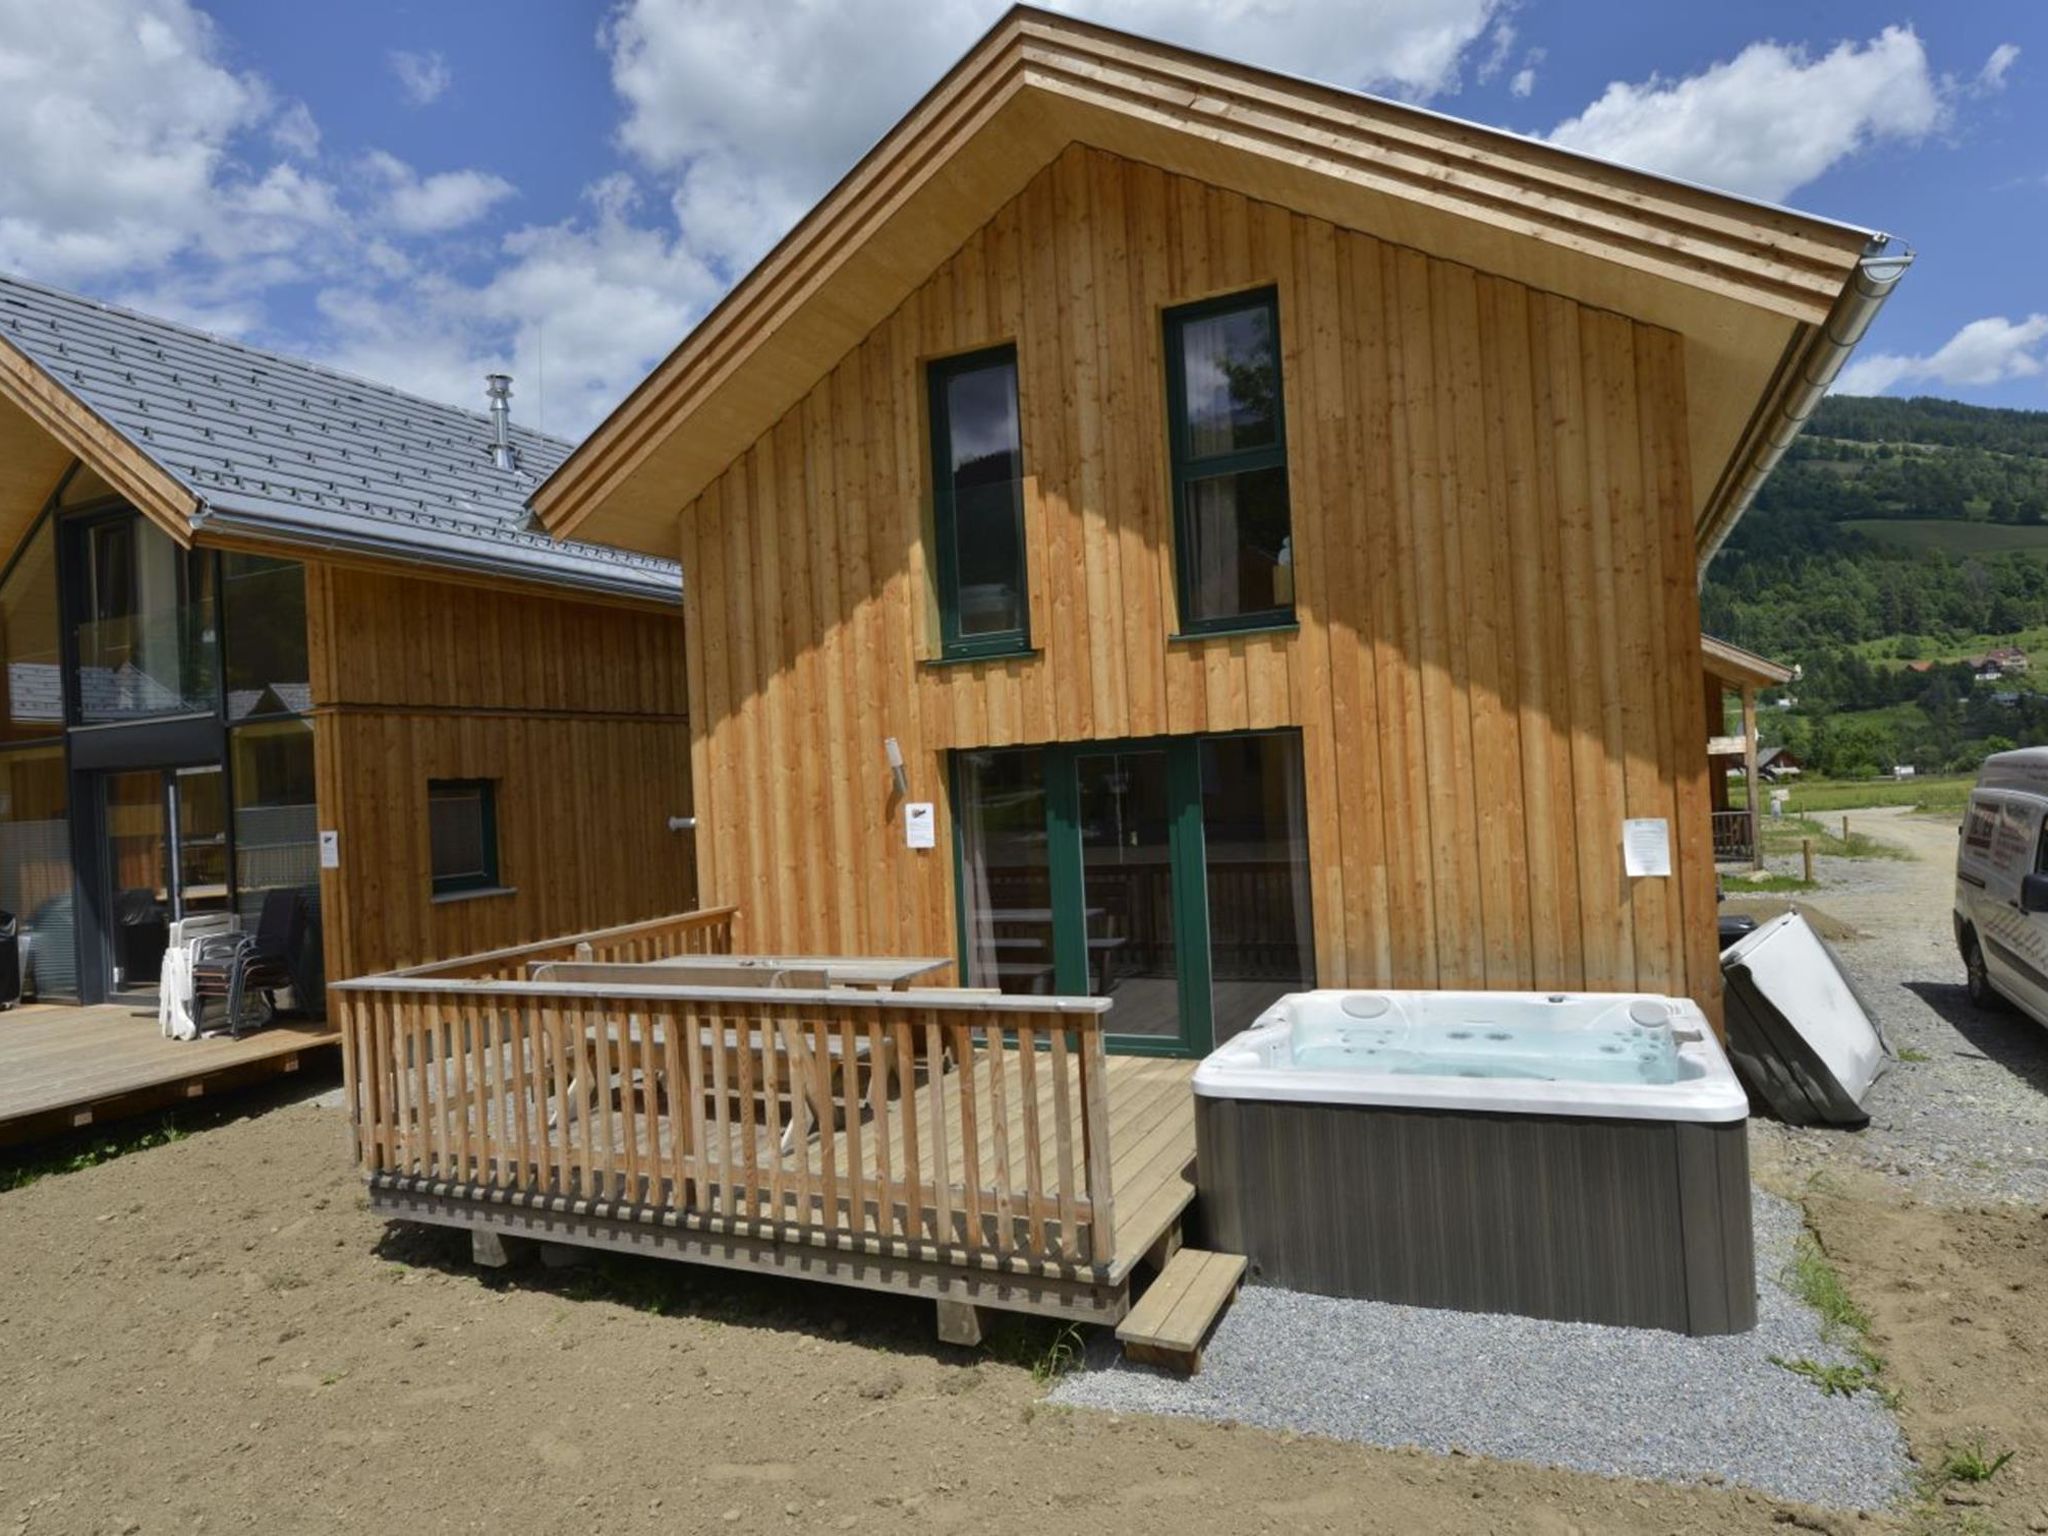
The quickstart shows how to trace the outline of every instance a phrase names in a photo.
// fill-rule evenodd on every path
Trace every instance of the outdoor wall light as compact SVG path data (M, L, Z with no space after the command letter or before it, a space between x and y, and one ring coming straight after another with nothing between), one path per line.
M904 757L897 739L892 736L885 738L884 744L885 752L891 771L896 791L899 795L908 796L908 783Z

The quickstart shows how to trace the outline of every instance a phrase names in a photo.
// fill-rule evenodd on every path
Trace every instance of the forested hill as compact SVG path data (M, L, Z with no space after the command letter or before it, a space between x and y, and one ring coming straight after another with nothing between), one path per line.
M1952 706L1956 680L1943 674L1941 696L1922 708L1919 696L1935 683L1904 665L1914 660L1955 661L2013 642L2038 655L2042 679L2029 686L2048 689L2048 412L1997 410L1930 398L1828 397L1771 477L1711 568L1701 599L1706 630L1803 668L1798 715L1816 717L1884 711L1884 717L1842 724L1883 726L1891 735L1858 744L1873 757L1941 766L1967 759L1990 737L2048 738L2048 698L2036 705L2028 687L2000 689L1995 705L1964 692L1962 715ZM1798 745L1799 721L1790 720L1783 734Z

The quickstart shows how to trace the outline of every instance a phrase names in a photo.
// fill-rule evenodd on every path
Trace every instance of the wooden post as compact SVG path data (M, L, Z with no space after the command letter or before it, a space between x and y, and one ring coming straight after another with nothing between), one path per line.
M1850 835L1849 820L1848 816L1844 814L1841 821L1841 836L1842 840L1846 845Z
M1761 825L1758 774L1758 749L1756 715L1756 688L1745 683L1741 689L1741 698L1746 796L1753 869L1760 872L1765 868L1761 843Z
M1803 879L1809 884L1814 881L1814 856L1812 838L1802 838Z

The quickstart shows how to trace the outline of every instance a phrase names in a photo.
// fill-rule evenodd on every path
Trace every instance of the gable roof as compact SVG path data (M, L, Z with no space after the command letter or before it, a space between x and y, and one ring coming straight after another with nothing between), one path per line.
M679 600L677 567L670 561L590 544L559 542L531 528L524 505L527 494L570 451L568 442L514 425L520 470L500 470L491 459L493 429L488 416L425 400L373 382L0 273L0 424L0 457L33 430L44 440L28 450L48 456L50 439L86 462L143 513L184 544L201 532L667 602ZM18 538L43 501L11 494L7 532Z
M680 510L1069 143L1084 143L1676 331L1685 337L1698 544L1710 554L1835 372L1899 272L1866 272L1873 232L1716 193L1421 109L1309 83L1019 5L1007 14L710 313L535 493L531 505L549 530L663 551Z

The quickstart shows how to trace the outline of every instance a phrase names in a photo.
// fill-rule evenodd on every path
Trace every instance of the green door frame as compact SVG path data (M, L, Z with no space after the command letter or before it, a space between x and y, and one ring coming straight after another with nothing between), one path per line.
M1053 917L1054 985L1063 996L1091 994L1082 834L1079 822L1079 760L1085 757L1160 752L1166 756L1169 812L1168 839L1180 1029L1174 1036L1117 1034L1113 1007L1108 1015L1107 1047L1125 1054L1179 1057L1206 1056L1213 1047L1213 1011L1205 833L1203 828L1200 770L1201 735L1155 737L985 749L991 751L1036 751L1040 756L1046 800L1048 842L1047 867ZM957 935L963 970L969 953L959 765L961 752L955 752L951 764Z

